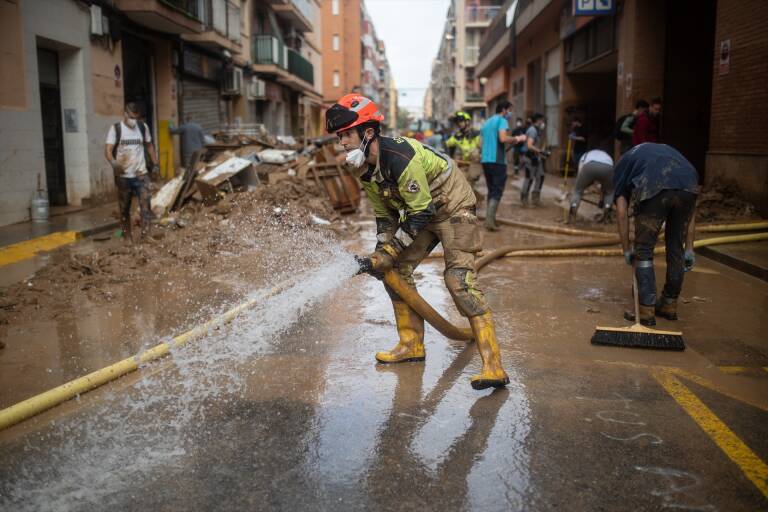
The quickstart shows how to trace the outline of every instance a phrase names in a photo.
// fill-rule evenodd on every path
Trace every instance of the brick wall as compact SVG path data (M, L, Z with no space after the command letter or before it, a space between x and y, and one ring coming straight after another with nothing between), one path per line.
M331 104L344 94L349 93L354 86L361 86L361 0L339 0L339 15L332 15L332 1L322 1L321 15L322 19L322 89L324 101ZM338 34L340 39L339 51L335 51L332 46L334 34ZM339 87L334 87L333 82L334 71L339 71Z
M717 24L715 41L712 106L710 137L710 150L744 153L759 153L768 156L768 32L765 25L768 18L768 3L764 0L719 0L717 4ZM721 75L719 69L719 58L720 42L728 39L732 42L729 73Z

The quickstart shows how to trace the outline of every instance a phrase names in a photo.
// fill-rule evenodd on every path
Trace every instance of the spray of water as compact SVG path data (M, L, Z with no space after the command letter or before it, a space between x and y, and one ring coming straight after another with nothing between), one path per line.
M249 376L249 364L272 345L306 313L355 273L357 266L352 257L327 241L302 234L302 245L312 244L312 258L306 258L306 271L292 273L291 284L276 294L272 293L275 282L251 293L249 298L257 298L257 305L224 327L173 352L169 358L159 363L161 370L142 379L126 390L119 391L41 433L28 434L23 455L10 467L4 467L5 476L0 479L0 510L47 511L105 509L116 504L116 495L149 484L158 473L182 471L199 438L199 429L206 424L206 418L242 394ZM294 246L294 254L307 254ZM140 370L151 373L151 368Z

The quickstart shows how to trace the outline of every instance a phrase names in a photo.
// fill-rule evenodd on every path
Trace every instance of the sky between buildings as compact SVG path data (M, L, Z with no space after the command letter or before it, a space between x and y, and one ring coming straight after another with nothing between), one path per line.
M424 94L429 83L431 72L431 64L437 53L450 0L365 0L365 4L374 24L378 38L384 41L391 69L399 94L399 106L407 108L419 116L422 112Z

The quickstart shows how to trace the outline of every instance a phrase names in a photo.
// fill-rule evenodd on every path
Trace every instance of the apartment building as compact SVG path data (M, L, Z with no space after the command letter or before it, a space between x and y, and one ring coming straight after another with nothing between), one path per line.
M396 94L384 43L377 37L374 24L362 0L325 0L322 5L323 45L323 98L326 106L330 106L343 95L350 92L358 92L370 98L385 111L385 128L395 126L396 112Z
M475 124L480 124L485 116L484 88L485 82L475 73L480 55L480 43L484 34L499 11L501 1L485 0L453 0L450 5L441 39L437 57L433 63L430 86L432 102L431 111L435 119L442 124L447 125L451 116L459 110L467 111L472 117Z
M29 219L29 204L40 182L53 207L95 204L114 199L114 179L102 153L108 127L121 118L125 101L138 103L157 147L163 176L170 177L179 163L179 138L169 136L168 124L178 125L189 114L209 132L233 125L260 123L277 135L312 136L322 133L322 36L319 0L7 0L0 2L0 41L3 47L0 62L0 162L0 226Z
M476 75L485 81L484 99L491 110L500 99L512 100L515 116L524 117L538 111L547 115L546 143L553 148L553 157L547 161L551 171L560 171L564 165L569 123L577 116L584 122L590 148L602 148L619 155L614 135L615 119L632 110L635 100L662 97L661 140L679 149L696 166L706 185L717 180L734 185L766 215L768 206L768 125L754 121L768 117L768 89L764 83L768 72L768 35L759 27L768 17L768 3L757 0L614 0L615 9L604 16L574 16L574 0L506 0L482 40Z

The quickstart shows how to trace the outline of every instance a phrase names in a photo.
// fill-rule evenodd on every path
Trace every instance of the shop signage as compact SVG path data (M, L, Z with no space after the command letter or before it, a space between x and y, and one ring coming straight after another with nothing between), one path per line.
M573 10L574 16L591 16L614 15L616 11L616 0L573 0Z

